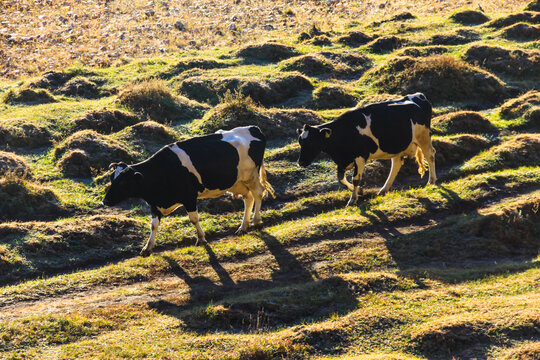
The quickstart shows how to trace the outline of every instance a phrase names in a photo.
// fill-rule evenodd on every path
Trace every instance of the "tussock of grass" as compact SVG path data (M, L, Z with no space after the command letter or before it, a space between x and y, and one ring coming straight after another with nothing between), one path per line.
M360 75L372 66L371 60L367 57L363 55L358 55L347 53L323 52L305 55L292 58L281 63L281 68L288 71L297 71L310 76L329 77L344 77L356 75Z
M0 176L4 176L7 174L13 174L19 178L23 178L32 177L32 172L24 158L13 153L9 152L0 151Z
M295 56L299 55L299 51L294 47L277 43L264 43L262 44L248 45L241 48L237 51L235 55L242 58L246 61L276 62Z
M365 44L373 40L373 37L363 32L359 31L351 31L339 37L337 40L338 43L341 43L350 47L357 47Z
M444 46L419 46L417 47L407 47L399 51L398 53L400 56L421 57L425 57L433 55L438 55L446 53L450 50Z
M456 11L449 16L449 19L457 23L464 25L477 25L482 24L489 21L489 17L485 15L482 11L467 9L462 9Z
M474 98L476 103L491 103L498 102L506 96L505 84L498 78L488 72L475 68L448 55L435 55L429 57L417 59L409 57L398 57L390 60L385 64L376 68L364 77L364 82L371 83L376 87L382 90L395 93L412 93L420 91L426 94L432 102L445 101L469 101Z
M438 137L433 139L432 143L436 150L436 164L448 164L457 163L469 158L477 154L481 151L486 149L490 146L490 142L485 138L479 135L461 134L445 137Z
M310 91L314 88L309 79L297 73L291 73L278 76L273 78L265 79L250 77L195 77L184 80L179 87L179 91L189 97L202 102L206 102L215 105L219 103L221 98L228 92L237 92L244 96L248 96L258 103L267 106L284 102L304 91Z
M485 171L492 171L497 169L512 168L529 165L535 166L540 163L540 134L521 134L513 137L465 162L464 164L452 170L453 173L466 174L477 173Z
M126 127L134 124L140 121L139 117L131 113L115 109L111 109L103 108L103 109L92 111L85 114L84 115L73 120L75 130L83 130L88 129L96 131L103 134L108 134L119 131Z
M132 148L137 149L138 155L136 156L138 160L142 160L145 157L151 155L158 150L170 143L180 140L180 136L175 131L169 127L152 121L145 121L128 127L110 137L127 144Z
M188 70L195 69L205 69L203 70L224 68L236 65L229 62L207 58L189 58L187 59L183 59L179 61L175 64L170 66L169 68L158 73L157 77L164 79L168 79Z
M62 88L58 89L58 92L64 95L72 97L76 97L92 99L97 98L105 94L95 82L91 81L84 77L75 77L68 81Z
M432 124L431 128L434 134L447 134L466 133L477 134L493 132L497 131L497 128L484 116L479 113L470 111L460 111L439 116L432 119Z
M60 170L66 177L73 178L88 178L92 176L92 166L90 158L84 150L76 149L64 154L60 159L57 164Z
M520 41L530 41L537 40L540 36L540 26L531 25L524 23L518 23L507 27L501 30L501 36L507 39L515 40Z
M328 85L326 86L322 86L316 89L313 94L313 103L315 108L320 109L324 109L347 108L353 107L358 103L358 98L345 88L341 86L333 85Z
M536 341L537 342L527 342L523 344L512 347L504 351L500 354L500 358L504 360L534 360L540 358L540 342Z
M500 116L505 119L512 119L521 118L525 121L519 122L519 127L534 126L540 126L540 91L532 90L517 98L509 100L500 107Z
M392 35L386 36L379 37L367 44L366 48L370 51L377 54L382 54L391 52L408 44L408 40Z
M0 148L34 148L51 144L51 133L47 127L20 121L22 122L7 122L0 124Z
M201 104L183 97L173 95L166 85L164 81L156 79L152 79L129 85L122 90L118 95L117 101L122 105L136 112L149 117L153 120L161 122L179 121L183 121L201 117L208 108L208 106Z
M497 19L495 19L486 24L486 26L496 28L501 28L505 27L521 22L528 22L534 24L540 23L540 14L533 12L529 12L525 11L527 12L522 12L508 15Z
M36 89L38 90L27 88L20 88L16 89L11 89L6 92L2 97L2 103L14 105L21 104L32 105L49 103L57 101L53 95L48 91L44 89Z
M72 150L79 149L85 152L91 162L92 167L96 169L106 169L111 162L117 161L132 162L133 156L122 144L115 140L92 130L82 130L75 133L60 143L55 146L53 154L56 159L60 158L64 154Z
M468 29L459 29L452 32L433 35L433 36L426 40L426 43L430 45L459 45L469 43L480 39L480 35L475 31Z
M511 74L517 76L529 74L537 77L540 72L540 52L534 51L511 50L496 46L484 45L473 45L467 49L463 56L465 60L473 64L495 72Z
M51 218L64 212L62 207L59 203L59 200L53 192L38 185L18 178L13 175L0 178L0 219L5 220L40 218Z

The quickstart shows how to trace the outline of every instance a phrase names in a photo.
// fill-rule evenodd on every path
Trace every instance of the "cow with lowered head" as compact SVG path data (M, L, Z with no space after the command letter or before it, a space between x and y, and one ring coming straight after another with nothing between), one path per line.
M129 166L123 163L114 163L109 166L115 170L111 177L111 184L103 201L104 205L113 206L128 198L141 198L150 205L152 216L150 236L140 255L148 255L154 246L156 234L162 217L171 213L181 205L187 210L190 222L197 228L198 241L206 242L205 235L199 223L197 208L197 198L215 198L227 192L237 195L242 195L245 207L243 221L236 233L247 232L253 208L254 212L253 223L259 226L262 222L260 214L261 202L267 191L273 195L273 189L266 179L266 173L263 162L266 140L259 128L254 126L236 128L229 131L220 130L214 134L197 137L167 145L145 161Z
M303 129L298 129L299 141L301 148L298 164L303 167L310 165L321 151L327 153L337 165L338 180L352 191L348 206L356 203L360 189L360 182L366 161L377 159L391 159L391 171L384 185L378 193L383 193L389 190L406 157L415 157L419 167L419 173L423 176L425 171L424 162L424 155L427 161L429 169L429 183L436 183L436 178L434 157L435 151L431 142L430 126L432 113L432 106L422 93L415 93L402 98L385 101L350 110L343 114L333 121L316 126L304 125ZM346 180L345 171L354 168L353 184Z

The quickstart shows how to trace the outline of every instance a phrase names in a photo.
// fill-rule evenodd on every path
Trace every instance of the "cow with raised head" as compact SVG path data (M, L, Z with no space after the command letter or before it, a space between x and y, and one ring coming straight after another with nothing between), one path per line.
M181 205L187 210L190 222L197 228L198 241L206 242L205 235L199 223L197 208L197 198L214 198L228 192L235 196L242 195L245 206L243 220L236 234L247 231L253 209L254 213L253 222L259 226L262 222L260 211L262 200L266 193L273 194L273 189L267 181L263 162L266 140L259 128L254 126L236 128L229 131L219 130L214 134L197 137L167 145L143 162L128 166L123 163L114 163L109 166L115 171L111 174L111 184L103 201L104 205L113 206L128 198L142 198L150 205L152 216L150 236L140 255L148 255L154 246L156 234L162 217L171 213Z
M298 164L303 167L310 165L321 151L327 153L337 165L338 180L352 191L348 206L356 203L360 189L360 182L366 161L377 159L391 159L391 171L384 185L378 193L385 193L390 189L405 157L415 157L419 167L419 172L422 177L425 171L424 162L424 155L429 167L429 178L428 182L433 184L437 181L435 169L435 150L432 145L430 129L432 112L432 107L430 103L422 93L415 93L401 98L370 104L366 106L349 110L333 121L315 126L306 125L297 131L301 148ZM354 168L353 184L346 180L345 171Z

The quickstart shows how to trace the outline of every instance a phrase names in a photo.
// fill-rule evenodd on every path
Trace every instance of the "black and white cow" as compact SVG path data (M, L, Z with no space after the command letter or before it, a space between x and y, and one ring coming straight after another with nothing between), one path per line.
M267 181L263 162L266 140L259 128L254 126L236 128L229 131L219 130L214 134L192 138L165 146L145 161L129 166L123 163L114 163L109 167L114 168L111 183L102 204L113 206L128 198L142 198L150 205L152 214L151 234L140 254L148 255L154 246L155 240L161 217L169 214L183 204L187 211L190 222L196 227L198 240L205 242L205 235L199 223L197 208L197 198L214 198L228 192L235 196L242 195L245 207L243 221L236 233L245 232L248 228L252 211L254 206L254 224L259 226L262 222L260 214L261 202L266 193L273 194L273 189Z
M391 159L391 170L387 180L378 193L384 193L390 189L396 176L402 165L405 157L415 157L419 167L419 172L423 177L425 170L423 162L425 154L429 169L429 184L437 181L434 160L435 150L431 143L430 125L432 113L432 106L422 93L415 93L401 98L370 104L364 107L350 110L343 114L333 121L316 126L304 125L303 129L297 129L301 151L298 164L304 167L312 163L316 157L321 151L327 153L338 166L338 180L353 192L347 205L353 205L357 200L360 189L360 183L365 164L368 160L377 159ZM345 179L345 171L354 167L353 185Z

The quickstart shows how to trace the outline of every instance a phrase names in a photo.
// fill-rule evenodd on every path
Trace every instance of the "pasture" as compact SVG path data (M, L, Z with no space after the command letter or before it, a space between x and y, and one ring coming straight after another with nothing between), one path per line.
M125 359L538 359L540 355L540 10L539 1L418 2L418 9L398 0L382 7L383 2L279 2L254 1L252 18L244 1L224 1L221 16L208 11L211 1L197 1L189 5L152 2L138 8L139 20L128 18L127 1L110 1L111 18L82 16L80 6L70 13L44 1L40 6L44 21L55 15L69 19L78 11L82 28L72 30L69 41L45 26L54 36L28 40L24 24L15 40L0 33L2 76L0 80L0 359ZM140 162L168 143L194 136L251 124L259 126L268 139L264 163L277 197L263 200L263 227L239 236L233 235L242 220L243 200L226 197L199 201L200 222L209 243L195 247L196 233L182 207L162 219L153 254L145 258L138 255L150 232L150 209L143 201L131 200L114 209L100 204L109 184L109 162ZM306 169L298 167L297 127L330 121L349 108L420 91L433 103L432 138L436 153L438 184L426 186L427 176L421 179L413 159L407 159L389 194L376 195L390 171L390 161L369 162L362 180L364 192L355 206L345 207L351 193L338 183L334 163L324 155ZM155 15L168 25L181 18L186 27L179 35L150 35ZM88 40L100 22L125 22L124 35L94 36L99 45ZM6 27L9 12L34 18L36 9L7 1L1 15ZM110 54L116 43L127 57ZM140 43L127 35L140 31ZM162 26L159 31L172 34L173 28ZM65 49L72 42L73 58Z

